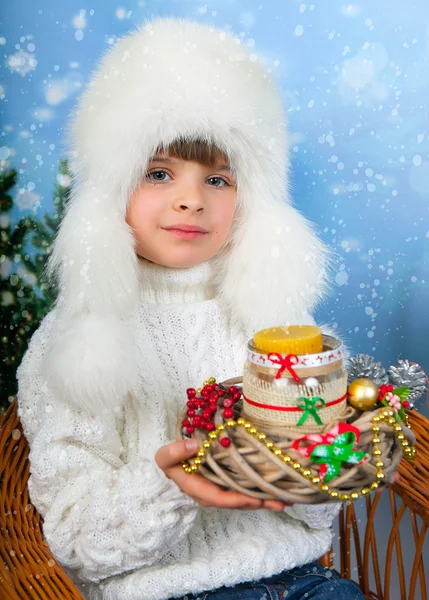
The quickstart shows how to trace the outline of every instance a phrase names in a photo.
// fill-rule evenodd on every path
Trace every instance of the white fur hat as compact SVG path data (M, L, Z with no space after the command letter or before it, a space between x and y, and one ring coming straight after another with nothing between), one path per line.
M46 374L61 397L78 406L89 406L95 403L110 408L117 406L132 384L137 369L130 359L134 354L127 320L138 304L138 264L132 232L125 220L128 199L143 176L148 162L159 144L167 145L179 137L204 139L214 143L226 153L237 176L239 216L234 226L231 243L223 258L218 275L219 294L242 325L254 329L290 321L299 322L303 315L311 311L324 292L328 251L314 234L311 225L290 204L287 175L288 163L285 115L270 74L255 55L228 32L187 20L162 18L145 24L120 41L105 55L80 100L70 125L70 134L74 180L72 198L55 242L49 268L50 274L59 278L60 291L56 309L62 329L49 347L45 359Z

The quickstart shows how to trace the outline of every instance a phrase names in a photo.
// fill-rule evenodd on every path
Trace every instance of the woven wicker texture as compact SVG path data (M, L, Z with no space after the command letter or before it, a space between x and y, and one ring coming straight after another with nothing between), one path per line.
M376 542L375 531L380 496L376 494L365 500L369 512L366 524L356 518L353 503L346 504L340 515L340 570L343 577L357 579L367 598L374 600L390 600L390 590L398 587L391 574L399 571L401 600L427 600L425 569L427 574L429 556L423 554L426 532L429 525L429 501L427 492L429 477L429 444L428 439L429 419L411 410L409 418L417 439L417 458L412 466L403 460L398 469L402 479L389 489L392 507L393 522L387 546ZM43 538L41 517L29 501L27 485L29 473L28 446L22 431L17 413L16 399L0 420L0 526L1 530L0 553L0 598L7 600L83 600L82 596L70 581L52 556ZM402 548L398 525L405 514L410 515L415 543L414 547ZM411 573L405 571L403 554L414 557ZM320 559L323 564L332 567L332 551ZM353 555L357 555L357 574L351 566ZM381 574L380 565L386 559L386 571ZM359 526L365 525L364 534L359 537ZM375 584L371 587L371 579L375 579ZM374 586L375 592L369 591ZM387 531L382 538L386 539Z
M83 600L83 597L67 577L61 567L52 556L42 534L42 519L29 500L27 484L29 473L29 448L23 433L17 413L16 399L3 416L0 425L0 449L1 453L0 474L0 497L1 501L0 524L1 532L0 555L0 597L4 600L59 600Z
M213 442L212 447L199 468L199 472L216 484L259 498L267 499L274 498L293 503L314 504L330 501L338 501L338 497L332 498L311 480L319 475L319 465L315 465L310 457L303 456L293 448L293 443L307 433L305 426L300 428L269 426L254 419L249 419L256 430L266 435L268 440L274 442L274 446L292 459L287 463L266 446L252 430L244 427L234 427L224 431L233 443L227 448L222 447L219 442ZM402 450L396 439L394 430L386 423L380 423L379 442L380 456L372 455L373 440L372 419L380 410L365 412L353 421L353 426L360 431L359 451L367 453L370 457L368 461L355 465L343 464L339 476L335 478L334 487L341 494L353 494L377 481L375 463L380 459L384 464L383 470L386 483L392 480L394 471L402 457ZM403 424L402 433L411 447L415 442L415 434ZM193 435L199 442L201 449L207 437L206 432L197 429ZM178 439L184 436L181 424L185 413L186 407L177 421L177 435ZM216 426L225 423L220 408L213 417ZM241 377L225 381L223 386L240 385ZM297 463L308 472L308 478L303 477L302 472L291 467L293 463ZM326 434L338 421L325 424L319 433ZM241 416L241 407L238 403L235 408L234 420Z

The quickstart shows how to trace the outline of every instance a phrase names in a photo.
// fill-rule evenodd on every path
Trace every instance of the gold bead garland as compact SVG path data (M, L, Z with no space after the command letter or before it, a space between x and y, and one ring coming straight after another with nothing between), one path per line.
M241 417L236 420L232 419L227 419L224 424L218 425L216 429L210 432L207 439L203 443L192 463L183 460L182 467L186 473L191 474L197 472L206 455L211 449L212 445L226 430L236 427L243 427L250 435L254 436L268 449L292 469L301 473L304 478L334 499L339 499L343 501L356 500L361 496L366 496L372 491L376 490L386 477L382 471L384 464L380 459L382 452L379 446L381 440L379 436L381 422L385 422L393 428L397 441L401 444L405 458L409 463L415 459L416 453L415 446L410 446L402 432L402 426L395 421L393 408L384 407L379 415L375 415L372 419L373 444L372 453L376 460L375 464L376 470L376 480L369 485L348 494L331 488L321 481L320 477L314 476L309 468L305 467L278 448L273 441L268 439L265 433L258 432L252 423ZM405 427L411 428L407 418L404 422Z

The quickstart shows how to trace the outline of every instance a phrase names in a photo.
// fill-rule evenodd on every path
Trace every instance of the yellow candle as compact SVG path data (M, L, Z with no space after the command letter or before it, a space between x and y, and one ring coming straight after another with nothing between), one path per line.
M253 341L255 348L260 351L268 353L293 354L300 355L305 354L320 353L323 349L323 342L321 329L315 326L305 325L292 325L290 326L283 326L262 330L254 334Z

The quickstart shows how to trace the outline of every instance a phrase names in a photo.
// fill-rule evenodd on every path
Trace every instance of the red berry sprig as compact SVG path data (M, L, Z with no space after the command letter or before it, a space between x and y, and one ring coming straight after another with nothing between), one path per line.
M216 383L216 378L211 378L204 382L203 387L199 389L189 388L186 391L188 399L186 416L181 423L187 434L191 435L198 429L205 432L213 431L216 427L214 421L214 415L218 409L223 409L222 414L225 420L232 418L234 415L233 405L240 400L242 395L239 389L235 386L229 386L228 388ZM231 440L227 437L222 437L219 441L223 447L227 447L231 444Z
M379 402L384 405L393 407L396 411L395 417L396 421L400 422L406 420L406 415L404 409L410 407L410 403L408 399L410 392L410 388L406 386L401 386L396 388L391 384L384 384L380 386L379 393ZM398 402L398 397L400 401L400 405Z
M386 385L387 384L384 384L380 386L379 391L379 401L381 401L383 400L385 395L390 392L393 392L394 386L390 384Z

